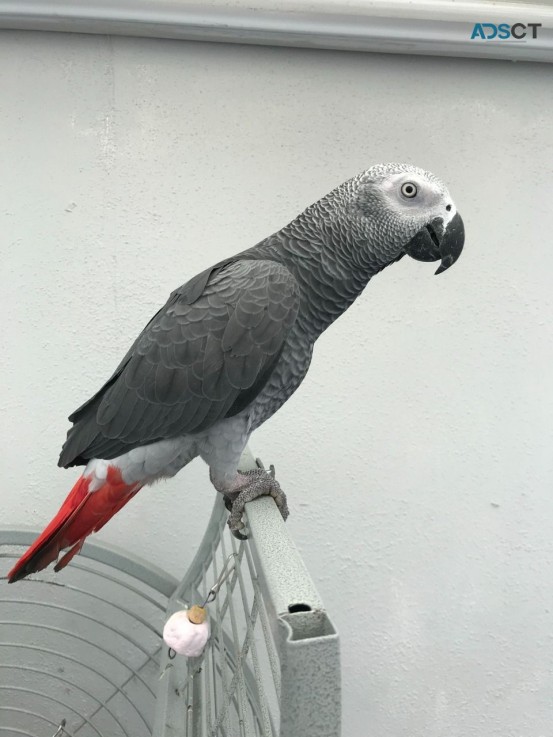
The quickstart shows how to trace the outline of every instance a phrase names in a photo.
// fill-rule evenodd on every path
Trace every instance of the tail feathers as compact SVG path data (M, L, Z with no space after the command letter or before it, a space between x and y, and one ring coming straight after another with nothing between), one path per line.
M130 485L125 484L118 469L109 465L104 483L96 491L88 491L93 477L82 475L65 500L57 514L43 532L9 572L8 581L12 583L44 568L58 558L60 551L70 548L55 566L56 572L64 568L81 549L86 537L102 528L116 512L120 510L142 487L137 483Z

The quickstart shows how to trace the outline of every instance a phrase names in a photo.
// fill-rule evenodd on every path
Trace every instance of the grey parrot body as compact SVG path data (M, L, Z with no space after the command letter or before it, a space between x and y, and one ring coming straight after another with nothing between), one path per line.
M208 464L213 485L232 500L252 481L237 472L238 461L251 433L277 411L297 389L307 374L315 341L324 330L351 305L374 275L407 253L420 260L442 260L442 271L457 259L463 244L462 223L443 184L431 174L407 165L379 165L348 181L307 209L288 225L252 248L209 268L172 293L164 307L151 319L102 389L69 417L73 424L62 450L59 466L86 465L78 493L73 490L56 518L9 575L13 581L53 561L61 549L73 546L62 567L82 545L84 524L75 526L75 504L84 509L89 498L104 492L117 512L142 486L161 477L172 476L199 454ZM111 517L98 502L99 510L86 533L99 529ZM275 481L270 481L261 493L275 493ZM258 477L256 489L266 482Z

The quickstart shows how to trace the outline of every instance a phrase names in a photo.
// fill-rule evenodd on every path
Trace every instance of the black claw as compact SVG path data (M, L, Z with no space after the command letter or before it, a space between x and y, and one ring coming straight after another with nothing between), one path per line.
M259 470L264 471L270 476L274 479L275 477L275 468L274 463L270 465L268 471L265 467L261 459L256 457L255 461L257 466Z
M248 539L248 536L243 534L240 530L235 530L231 529L231 532L233 536L239 540L243 541Z
M239 493L240 492L230 492L225 494L221 492L223 497L224 502L226 509L230 512L232 511L232 507Z

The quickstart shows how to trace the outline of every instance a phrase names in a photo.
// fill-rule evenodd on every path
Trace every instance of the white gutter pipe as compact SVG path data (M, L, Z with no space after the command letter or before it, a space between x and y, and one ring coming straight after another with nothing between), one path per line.
M278 3L279 10L271 9L267 0L264 7L229 6L220 0L216 3L192 4L182 0L60 0L49 2L22 0L0 0L0 29L14 29L101 34L326 49L499 59L518 61L553 62L553 7L515 2L488 3L441 0L430 0L414 3L407 0L360 0L357 4L341 1L303 3L299 0ZM535 39L530 36L522 40L470 40L475 22L497 23L542 23Z

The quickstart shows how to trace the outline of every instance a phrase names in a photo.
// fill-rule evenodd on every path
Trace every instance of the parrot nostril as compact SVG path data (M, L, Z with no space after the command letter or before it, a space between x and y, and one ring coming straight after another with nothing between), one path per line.
M450 212L452 208L451 204L448 204L446 207L446 211Z

